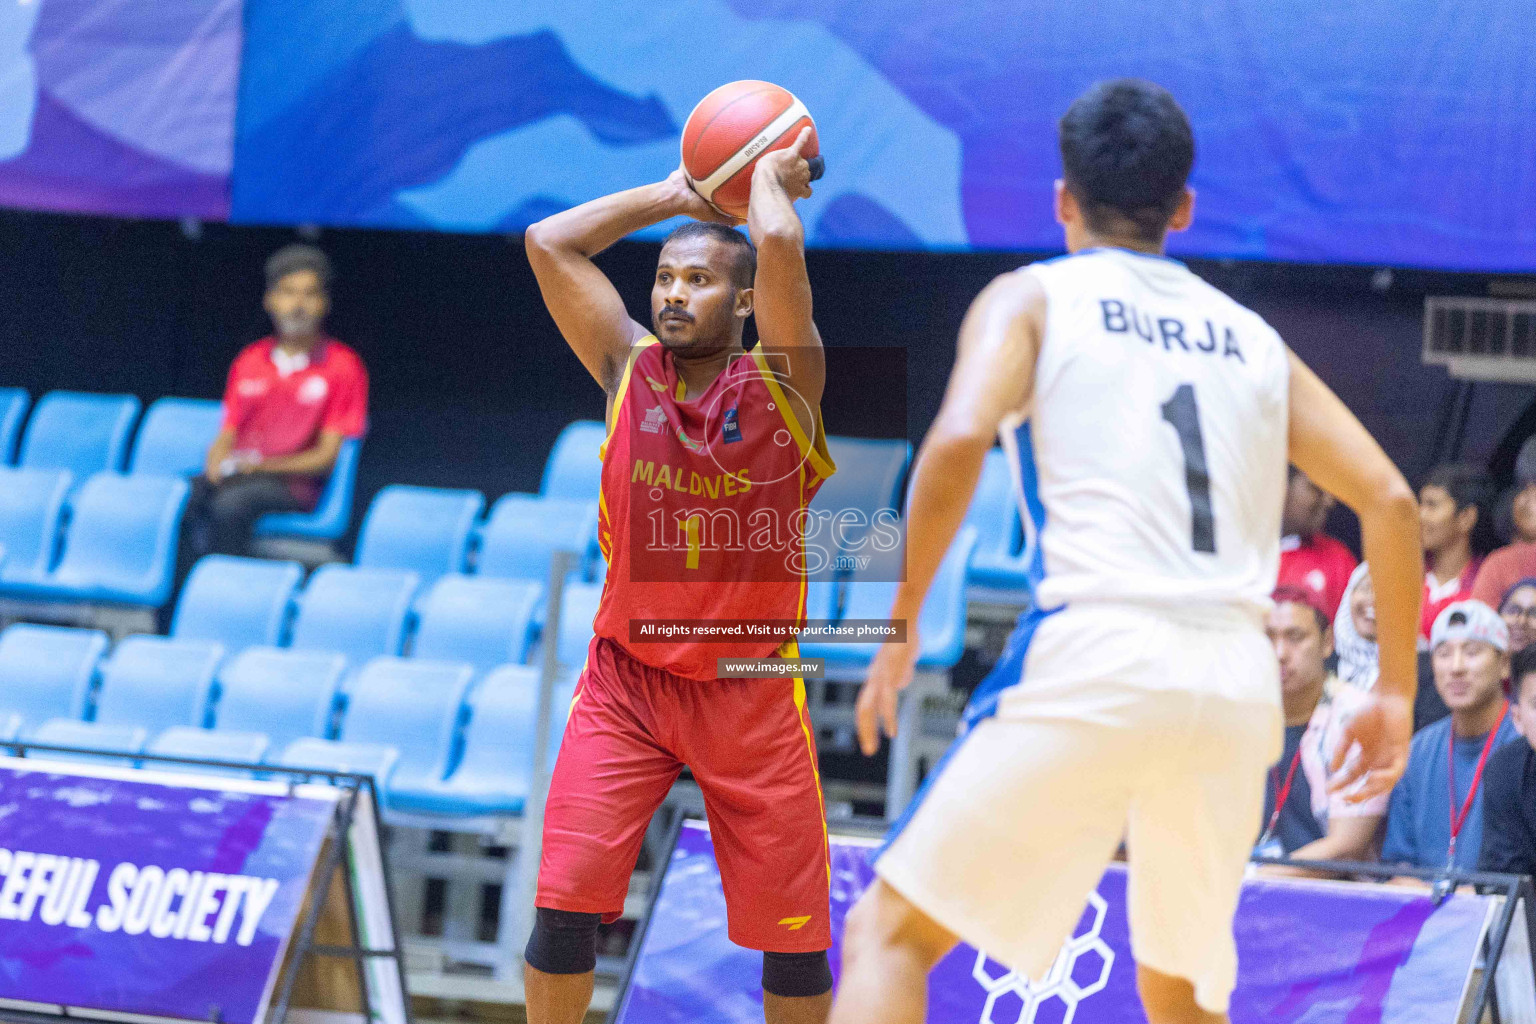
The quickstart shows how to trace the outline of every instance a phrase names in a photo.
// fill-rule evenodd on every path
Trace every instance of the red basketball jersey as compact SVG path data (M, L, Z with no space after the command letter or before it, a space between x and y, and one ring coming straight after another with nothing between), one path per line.
M651 336L633 347L611 412L601 475L599 540L610 568L595 621L595 632L620 644L641 662L696 680L716 679L718 657L768 657L780 648L783 639L731 636L716 643L685 639L646 643L632 637L631 624L668 619L715 620L721 624L749 620L803 620L806 582L803 539L807 504L834 469L822 436L808 438L789 402L806 402L780 384L760 352L745 353L730 364L702 395L687 401L670 353Z

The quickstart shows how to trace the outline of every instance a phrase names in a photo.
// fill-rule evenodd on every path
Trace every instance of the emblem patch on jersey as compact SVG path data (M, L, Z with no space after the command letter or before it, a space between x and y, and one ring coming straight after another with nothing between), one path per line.
M723 415L722 432L723 443L730 443L742 440L738 417L738 408L734 406L725 411Z
M298 390L297 395L298 401L307 404L315 404L323 400L328 392L328 384L324 377L313 376L303 382Z
M705 449L703 444L688 437L680 427L675 429L675 433L678 439L687 449L696 454L702 454Z
M666 421L666 414L664 408L659 405L648 409L640 427L641 432L654 433L659 433L662 426Z

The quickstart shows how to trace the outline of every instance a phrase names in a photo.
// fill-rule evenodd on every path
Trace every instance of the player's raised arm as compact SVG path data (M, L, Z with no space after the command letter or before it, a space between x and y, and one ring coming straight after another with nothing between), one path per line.
M754 287L754 305L760 345L765 354L782 353L784 357L773 361L774 369L783 371L786 381L813 406L812 413L819 405L825 382L825 365L820 336L812 319L812 294L805 263L804 227L792 203L812 195L810 165L802 153L813 130L804 128L792 146L763 155L754 169L748 212L748 229L759 254Z
M963 522L986 458L1006 417L1024 411L1033 389L1034 373L1044 326L1046 293L1032 274L1019 270L995 279L973 302L962 325L956 361L941 408L920 449L912 472L906 538L906 581L899 586L890 618L909 623L908 643L885 643L877 654L857 702L857 722L861 748L869 756L878 750L881 725L887 735L895 736L898 694L910 681L919 646L916 633L919 612L943 558Z
M1390 790L1406 767L1417 684L1417 639L1424 575L1417 506L1414 494L1390 459L1350 411L1304 363L1290 353L1290 405L1288 442L1291 461L1317 484L1349 506L1361 520L1364 551L1376 597L1380 675L1371 702L1349 724L1333 769L1338 772L1355 741L1361 757L1329 786L1331 791L1342 791L1367 774L1369 779L1349 800L1356 803Z
M563 336L586 368L608 393L616 389L630 346L649 331L631 319L617 290L593 262L595 255L635 231L679 215L734 224L694 193L679 169L664 181L600 198L549 217L529 227L525 236L526 250L546 304Z

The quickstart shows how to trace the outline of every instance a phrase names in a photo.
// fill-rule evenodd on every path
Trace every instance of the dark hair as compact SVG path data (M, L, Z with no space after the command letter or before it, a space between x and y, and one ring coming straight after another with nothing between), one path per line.
M1096 83L1073 102L1059 123L1059 142L1066 186L1082 206L1089 228L1101 232L1111 232L1116 217L1128 222L1138 240L1159 242L1180 202L1194 159L1194 138L1188 118L1167 89L1138 79L1117 79Z
M1516 652L1511 660L1508 695L1514 700L1519 701L1524 681L1529 676L1536 673L1536 644L1530 644Z
M739 290L753 287L757 263L756 251L752 242L745 234L724 224L704 221L688 221L673 230L663 242L663 247L674 241L700 237L712 238L725 244L732 254L731 280L734 287Z
M1477 508L1478 514L1470 539L1470 547L1475 555L1482 556L1499 546L1493 513L1493 506L1497 498L1497 487L1491 475L1481 467L1464 463L1444 463L1431 468L1420 488L1433 486L1444 490L1451 497L1457 514L1469 507Z
M1302 605L1312 612L1317 622L1320 633L1326 633L1331 624L1329 619L1319 600L1313 593L1302 587L1289 584L1283 584L1276 587L1271 598L1276 604L1291 603Z
M270 291L284 278L294 273L311 270L317 275L322 289L328 292L332 278L332 268L329 259L324 252L317 247L300 243L294 243L281 247L267 261L265 267L266 288Z

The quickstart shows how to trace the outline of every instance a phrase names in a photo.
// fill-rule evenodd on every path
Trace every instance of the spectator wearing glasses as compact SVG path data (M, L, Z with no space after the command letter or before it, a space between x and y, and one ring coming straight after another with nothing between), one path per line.
M1269 856L1287 855L1296 860L1364 860L1373 854L1380 823L1385 813L1390 793L1359 803L1349 802L1349 792L1328 793L1333 761L1339 749L1345 724L1369 699L1365 690L1345 683L1329 672L1326 664L1332 652L1332 631L1321 596L1299 586L1278 586L1265 628L1279 662L1285 730L1282 757L1270 774L1258 853Z
M1497 613L1479 601L1454 602L1439 613L1431 633L1434 685L1450 711L1449 717L1423 728L1413 739L1406 771L1392 793L1381 860L1435 870L1449 866L1464 870L1477 869L1482 833L1483 779L1489 759L1499 747L1518 738L1503 691L1509 672L1508 629Z
M1512 652L1519 652L1536 641L1536 577L1529 577L1521 580L1508 589L1499 605L1500 614L1510 631L1510 648Z
M1484 785L1483 830L1479 870L1536 876L1536 646L1528 645L1519 651L1512 660L1510 682L1511 716L1524 741L1507 743L1489 758Z
M1358 563L1350 549L1338 540L1322 532L1328 515L1336 503L1334 498L1311 481L1303 472L1290 466L1281 526L1282 534L1278 584L1301 587L1321 596L1323 609L1330 621L1336 612L1351 576Z
M1420 515L1421 541L1425 552L1426 576L1421 623L1421 642L1429 640L1431 628L1441 609L1472 596L1474 583L1485 556L1498 544L1490 511L1497 491L1487 471L1465 464L1443 464L1433 468L1420 489ZM1502 590L1483 603L1494 606Z

